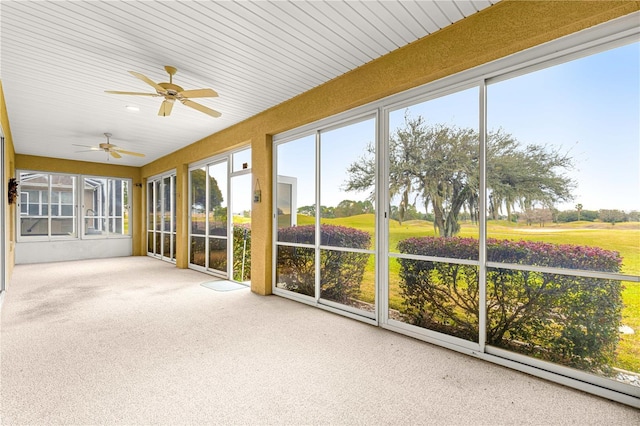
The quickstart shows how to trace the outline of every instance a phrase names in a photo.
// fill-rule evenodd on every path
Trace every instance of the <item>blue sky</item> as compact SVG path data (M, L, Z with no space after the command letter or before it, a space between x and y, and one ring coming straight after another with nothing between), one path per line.
M575 169L568 173L577 183L574 200L556 207L562 210L571 209L579 202L587 210L609 209L640 210L640 43L629 45L493 84L488 87L488 129L500 128L511 134L523 144L541 144L567 152L574 159ZM369 193L346 193L341 189L346 178L345 169L362 155L367 143L375 141L373 119L325 134L322 155L322 204L335 206L344 199L363 200ZM430 123L454 124L461 127L478 128L478 88L467 90L409 107L411 116L421 115ZM315 191L314 174L314 136L299 141L277 146L279 174L298 177L298 207L314 203ZM406 107L390 113L390 130L403 124Z

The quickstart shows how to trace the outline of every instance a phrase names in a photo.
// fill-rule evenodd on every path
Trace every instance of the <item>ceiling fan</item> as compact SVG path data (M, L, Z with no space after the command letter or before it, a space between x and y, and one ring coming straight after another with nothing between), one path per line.
M91 146L74 144L72 145L88 148L90 149L79 151L76 152L102 151L103 151L117 159L122 158L121 154L137 156L138 157L144 157L145 154L129 151L122 149L115 145L110 143L110 137L113 135L110 133L104 133L107 140L106 143L101 143L97 146Z
M169 116L172 110L174 102L177 100L187 106L216 118L221 116L220 112L214 110L190 100L190 98L196 98L217 97L218 93L209 88L203 89L185 90L172 82L173 75L177 72L177 68L170 66L163 67L169 75L169 82L156 83L142 74L130 70L129 73L156 89L156 93L127 92L125 91L104 91L107 93L113 94L130 95L160 97L165 97L161 105L158 114L160 116Z

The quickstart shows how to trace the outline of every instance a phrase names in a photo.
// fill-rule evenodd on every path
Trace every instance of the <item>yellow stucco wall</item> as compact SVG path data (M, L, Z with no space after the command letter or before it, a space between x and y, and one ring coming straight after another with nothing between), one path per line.
M56 173L79 174L94 176L101 176L131 179L133 186L131 195L132 199L131 225L131 229L133 248L133 255L141 255L146 254L146 247L143 240L145 228L143 205L142 181L140 168L112 164L96 163L17 154L15 156L15 168L24 170L43 171Z
M0 83L0 126L5 137L4 172L1 183L5 189L10 178L15 177L15 152L10 127L8 115L1 80ZM15 226L12 225L15 223L15 204L9 205L7 197L0 204L5 212L5 221L2 225L6 231L5 234L8 240L6 246L7 250L5 256L6 276L8 280L11 276L15 262Z
M185 173L184 165L221 153L250 142L252 147L252 161L253 183L259 180L262 193L262 203L252 205L252 291L262 294L271 294L271 247L272 149L271 136L429 82L448 76L639 10L640 1L503 1L455 24L393 52L229 128L207 137L143 167L142 176L147 177L175 168ZM178 265L184 267L186 262L186 236L177 251ZM182 221L188 220L187 215L177 212ZM181 201L182 208L188 208L188 202ZM178 186L186 193L186 186ZM180 229L188 229L183 222Z

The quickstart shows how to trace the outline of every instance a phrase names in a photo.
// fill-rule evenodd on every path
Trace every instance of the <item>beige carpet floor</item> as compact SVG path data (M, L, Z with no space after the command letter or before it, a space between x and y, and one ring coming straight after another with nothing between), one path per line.
M199 285L212 277L146 257L125 258L16 266L1 312L1 423L5 425L100 424L150 425L259 424L467 425L524 424L640 425L640 410L622 405L276 296L261 297L245 289L220 293Z

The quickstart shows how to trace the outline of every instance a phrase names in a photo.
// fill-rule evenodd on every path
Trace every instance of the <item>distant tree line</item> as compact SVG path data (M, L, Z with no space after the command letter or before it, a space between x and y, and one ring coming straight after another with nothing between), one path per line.
M543 227L546 222L563 223L582 221L592 222L597 221L614 224L624 222L640 222L640 212L634 210L628 213L624 211L616 209L584 210L582 209L560 211L553 209L548 209L540 208L538 209L530 209L520 213L515 213L512 217L513 222L522 222L531 225L537 224Z
M336 207L320 206L320 215L324 218L336 218L353 216L363 214L374 213L374 208L372 202L368 200L363 201L343 200ZM308 206L303 206L297 209L297 213L303 215L312 216L316 215L316 205L310 205Z
M543 226L548 223L566 223L580 221L594 222L598 220L602 222L613 224L623 222L640 222L640 212L635 210L628 213L624 211L615 209L584 210L579 203L574 210L568 210L560 211L556 209L542 208L535 208L527 209L522 212L511 212L509 216L502 215L494 216L489 213L489 219L500 220L509 220L516 223L524 223L530 226L535 225ZM321 206L320 213L323 218L337 218L374 213L373 204L367 200L363 201L343 200L336 207L328 206ZM399 206L391 205L390 218L397 221L418 220L433 222L436 218L432 212L421 212L416 209L415 205L409 204L401 214ZM297 213L302 215L315 216L317 208L313 205L298 208ZM476 222L478 217L465 209L459 213L459 220Z

